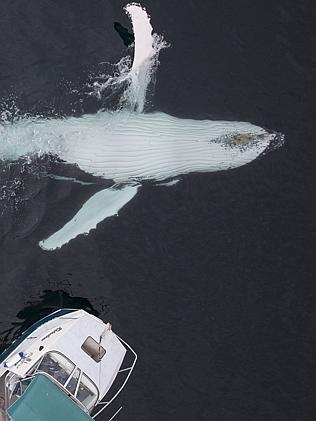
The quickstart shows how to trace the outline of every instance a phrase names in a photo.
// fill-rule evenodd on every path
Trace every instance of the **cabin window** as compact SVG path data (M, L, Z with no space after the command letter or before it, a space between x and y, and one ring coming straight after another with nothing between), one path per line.
M87 354L96 362L100 362L106 353L106 350L96 341L90 336L84 341L84 342L81 347L83 351Z
M41 362L38 367L37 371L46 373L50 375L62 385L64 385L73 371L75 367L75 365L63 355L57 352L49 352L45 354Z
M93 408L97 400L98 396L98 391L96 387L92 381L83 373L81 377L79 386L76 397L88 410L89 411Z
M81 372L79 368L76 368L76 369L67 383L65 387L72 395L75 395L75 393L78 382L80 376L80 372Z

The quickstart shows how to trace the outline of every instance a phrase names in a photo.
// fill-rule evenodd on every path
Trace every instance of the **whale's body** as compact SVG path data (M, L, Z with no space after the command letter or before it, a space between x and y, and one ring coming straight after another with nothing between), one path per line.
M38 120L32 123L28 122L27 130L20 128L21 134L28 135L23 145L29 144L30 148L41 139L43 151L57 155L67 163L74 164L87 173L113 181L113 186L98 193L88 200L71 220L62 228L39 244L44 249L53 250L62 246L80 234L87 233L105 218L114 215L135 196L142 182L149 180L153 182L171 179L194 172L210 172L239 167L252 161L280 141L280 136L275 133L270 133L259 127L247 122L213 121L207 120L202 121L181 119L162 113L142 114L126 112L111 113L104 111L94 115L85 115L79 118L71 118L60 120ZM15 130L20 131L16 125Z
M102 113L96 116L86 116L79 121L71 120L67 121L68 130L65 139L65 148L60 155L65 161L76 164L83 170L97 176L112 179L116 182L125 183L132 180L162 180L193 172L202 172L222 170L240 166L253 160L268 147L275 135L266 132L260 128L248 123L236 122L183 120L163 113L141 114L120 113L115 115ZM230 144L229 139L234 137L235 133L250 135L248 144Z
M252 124L241 122L180 119L160 112L149 114L141 114L121 111L112 113L103 111L93 115L85 115L79 118L23 120L13 125L2 126L0 130L1 142L0 153L8 159L15 159L38 152L57 155L66 162L76 165L85 172L120 183L135 181L152 180L156 181L194 172L209 172L239 167L255 159L269 147L277 135ZM15 140L18 139L17 147L13 148ZM7 150L3 149L7 144Z
M125 93L126 97L132 98L129 102L130 107L116 112L101 111L96 114L58 119L30 118L22 119L12 124L7 123L0 126L0 155L2 159L12 160L34 155L49 154L56 155L65 162L76 165L87 173L113 181L113 186L96 194L86 202L74 217L63 228L40 243L41 247L49 250L58 248L81 233L87 233L105 218L115 214L136 195L141 182L149 180L153 182L172 179L184 174L225 170L247 164L276 144L281 144L279 134L269 132L258 126L244 122L180 119L161 112L143 114L147 88L159 49L163 45L155 43L149 18L145 10L133 3L125 8L132 20L135 38L134 59L128 76L130 83Z

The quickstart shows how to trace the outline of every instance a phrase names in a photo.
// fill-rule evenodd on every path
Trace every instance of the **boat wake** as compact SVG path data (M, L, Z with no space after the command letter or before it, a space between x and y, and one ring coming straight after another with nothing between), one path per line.
M105 218L114 215L136 195L142 181L164 182L174 185L175 180L181 175L196 172L209 172L238 167L251 162L259 156L283 143L283 136L246 122L241 122L180 119L160 112L152 113L144 113L149 90L159 63L159 52L168 45L161 36L154 34L147 11L138 4L133 3L126 6L125 10L132 22L135 42L133 62L128 58L123 58L116 66L116 75L105 75L93 84L93 94L101 98L111 92L122 91L116 111L102 110L95 114L61 119L27 118L3 122L0 126L0 156L2 160L12 161L20 159L28 160L48 154L57 157L65 162L76 165L87 173L113 181L113 186L97 193L89 199L69 222L57 232L39 243L42 248L48 250L59 248L80 234L86 234Z

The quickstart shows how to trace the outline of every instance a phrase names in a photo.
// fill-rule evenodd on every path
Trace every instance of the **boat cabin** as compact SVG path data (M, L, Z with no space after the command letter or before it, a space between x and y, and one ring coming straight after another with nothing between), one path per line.
M37 401L38 407L46 411L52 404L52 400L47 401L43 409L38 399L34 399L36 392L39 396L39 385L48 392L42 396L43 403L50 396L59 401L67 408L73 407L74 414L80 410L82 414L73 420L79 420L84 419L82 413L91 420L98 414L94 411L97 405L102 405L102 410L113 400L102 401L120 372L128 373L119 392L124 386L136 362L137 356L128 345L112 331L110 324L106 324L96 317L81 310L60 310L47 320L43 319L39 324L24 333L0 359L0 396L3 400L2 405L0 399L0 421L2 412L7 411L5 420L24 420L24 418L18 418L16 414L21 412L21 408L27 399L31 401L33 406ZM122 368L123 363L127 350L131 350L134 360L130 367ZM46 421L44 415L37 417L33 409L31 421L41 420ZM56 419L63 420L62 415L55 415L61 408L61 404L53 412Z

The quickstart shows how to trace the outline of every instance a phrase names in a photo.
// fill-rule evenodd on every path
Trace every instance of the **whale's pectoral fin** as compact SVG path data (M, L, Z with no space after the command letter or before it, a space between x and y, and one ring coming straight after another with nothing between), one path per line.
M176 185L180 180L181 182L181 178L174 178L170 179L166 181L154 184L158 187L170 187Z
M50 174L50 173L46 176L54 180L59 181L67 181L80 184L83 185L91 185L95 183L91 182L82 181L74 177L60 176L61 175Z
M95 194L86 202L83 205L71 220L59 230L46 239L41 241L39 244L42 249L47 250L54 250L61 247L66 244L72 239L76 238L79 234L88 234L92 229L96 228L97 224L107 218L118 214L119 210L125 206L136 194L140 185L135 183L136 184L116 185L100 191Z

